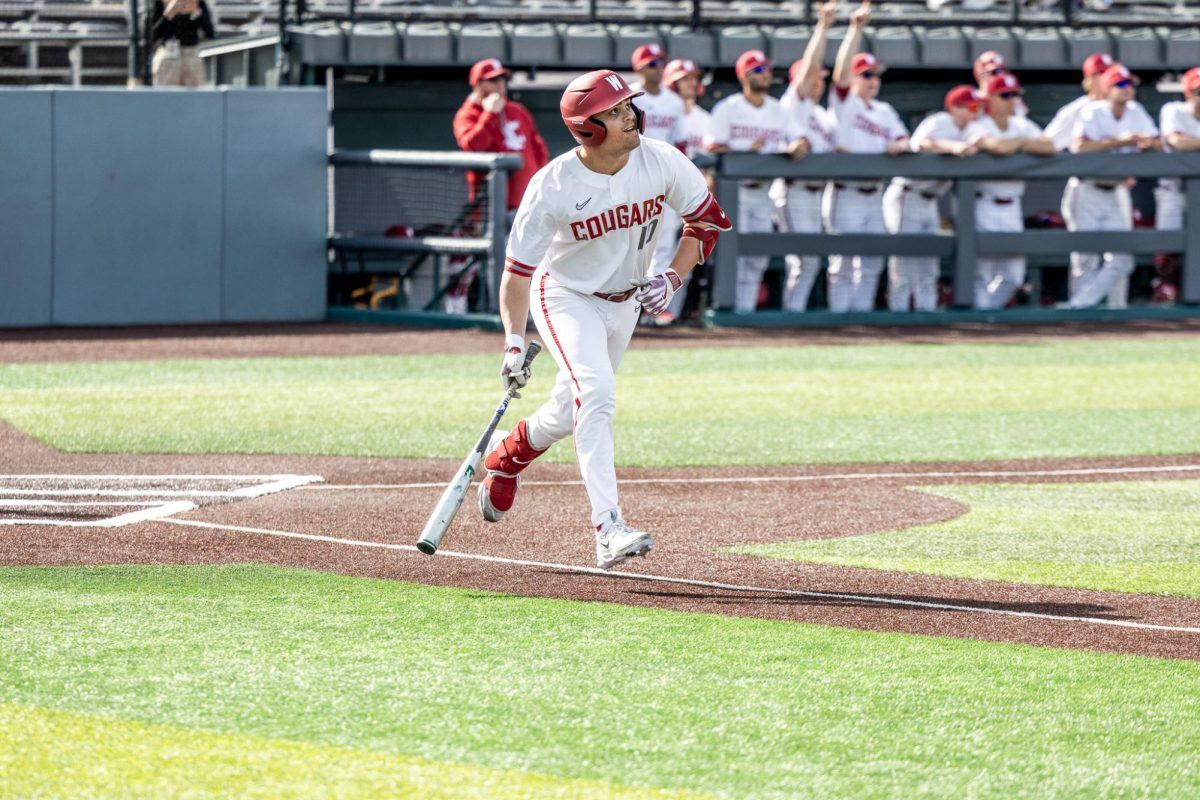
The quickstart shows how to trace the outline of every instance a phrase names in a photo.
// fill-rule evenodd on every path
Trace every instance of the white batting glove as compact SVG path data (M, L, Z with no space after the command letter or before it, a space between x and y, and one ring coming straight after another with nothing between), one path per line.
M529 377L529 370L524 366L525 350L523 338L517 334L510 334L506 340L506 346L500 374L506 391L512 390L515 398L521 397L518 390L526 385Z
M665 273L657 275L652 278L635 293L635 298L645 311L654 316L661 314L667 309L674 294L682 286L682 279L674 270L668 269Z

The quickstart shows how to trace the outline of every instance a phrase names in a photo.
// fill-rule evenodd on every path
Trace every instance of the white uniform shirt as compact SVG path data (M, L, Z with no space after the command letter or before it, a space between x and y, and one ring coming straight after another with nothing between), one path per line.
M809 98L799 97L794 88L789 86L780 100L780 105L791 118L794 126L808 141L811 153L828 153L834 148L837 122L832 113Z
M965 142L971 137L968 133L970 124L960 129L949 112L939 111L928 116L915 128L910 141L910 149L915 153L921 152L921 145L928 141L948 141ZM924 192L945 193L952 185L952 181L920 180L901 178L900 181L914 190Z
M1061 151L1069 150L1074 138L1074 131L1080 115L1087 106L1095 101L1087 95L1083 95L1059 109L1044 130L1045 135L1052 140L1057 150Z
M1200 119L1194 115L1191 104L1186 101L1175 101L1164 104L1160 113L1160 128L1164 141L1164 150L1170 153L1171 149L1165 140L1168 136L1174 133L1178 133L1191 137L1200 138ZM1162 186L1175 191L1182 191L1181 181L1177 178L1162 178L1158 183Z
M877 99L868 104L852 92L834 87L830 94L829 106L838 121L834 138L835 147L849 153L879 154L885 152L889 144L908 135L907 129L891 105Z
M753 143L760 139L763 143L759 153L775 153L786 152L789 143L804 134L793 123L778 101L768 95L761 106L755 106L740 93L725 98L716 104L711 115L712 131L706 144L722 145L735 152L751 152Z
M706 137L711 136L711 114L697 105L683 115L679 125L679 131L685 154L690 158L704 151Z
M646 120L644 136L677 145L683 139L678 129L685 110L684 101L674 92L664 87L656 94L646 93L634 99L633 103L645 113ZM639 83L631 83L629 87L635 91L645 91Z
M1147 134L1157 136L1159 132L1157 125L1146 110L1140 104L1132 103L1127 104L1123 114L1119 119L1114 115L1111 105L1105 101L1097 101L1086 106L1080 115L1073 132L1072 140L1080 138L1093 141L1117 138L1127 133ZM1109 153L1138 152L1136 146L1116 148Z
M589 171L573 149L551 161L533 176L515 217L507 247L506 270L522 276L532 276L536 268L544 268L558 283L586 295L598 291L613 293L628 291L633 281L647 278L660 229L664 203L686 218L703 212L712 200L702 173L673 145L643 137L640 146L631 152L628 163L613 176Z
M984 136L1003 139L1020 138L1037 138L1043 135L1042 129L1035 123L1026 117L1010 116L1005 130L1001 130L989 115L985 114L967 127L967 137ZM983 181L978 184L978 192L996 198L1014 198L1023 196L1026 184L1022 181Z

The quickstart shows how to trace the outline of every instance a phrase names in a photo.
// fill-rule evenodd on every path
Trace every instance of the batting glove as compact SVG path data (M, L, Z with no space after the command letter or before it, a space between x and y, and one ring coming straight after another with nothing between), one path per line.
M526 385L529 377L529 370L524 366L525 354L524 340L519 334L510 334L506 340L506 347L500 374L506 391L512 390L515 398L521 397L518 390Z
M666 310L674 294L681 287L682 279L674 270L668 269L665 273L655 276L635 293L635 298L645 311L654 316L661 314Z

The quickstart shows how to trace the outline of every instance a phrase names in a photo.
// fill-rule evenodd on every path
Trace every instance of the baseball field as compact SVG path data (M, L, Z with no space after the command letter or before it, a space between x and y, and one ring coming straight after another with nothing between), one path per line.
M625 517L655 534L656 550L609 574L596 570L573 449L565 442L531 467L514 510L498 525L485 523L469 498L434 558L412 547L426 516L498 400L498 334L329 326L6 333L0 354L0 797L827 798L1188 798L1200 793L1200 323L1081 327L763 333L640 331L618 374L617 453ZM553 363L543 356L507 424L531 412L550 389Z

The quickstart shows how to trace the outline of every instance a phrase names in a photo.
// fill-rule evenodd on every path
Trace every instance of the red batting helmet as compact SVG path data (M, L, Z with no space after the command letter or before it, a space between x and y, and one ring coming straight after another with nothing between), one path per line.
M606 127L594 116L633 97L641 96L644 92L634 92L616 72L609 70L597 70L578 77L567 86L560 102L560 111L564 122L578 143L595 147L600 145L606 137ZM634 110L639 134L645 131L645 115L635 104Z

